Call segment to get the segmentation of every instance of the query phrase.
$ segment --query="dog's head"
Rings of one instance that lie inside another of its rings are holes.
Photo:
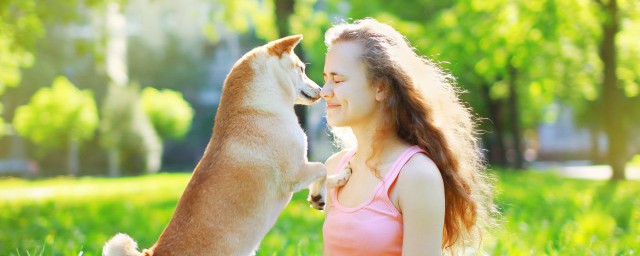
[[[266,45],[267,51],[271,56],[276,58],[279,64],[277,68],[279,72],[278,73],[284,85],[293,85],[296,96],[295,104],[300,104],[309,105],[320,99],[320,90],[322,89],[305,74],[305,65],[293,51],[295,47],[302,39],[302,35],[295,35],[282,38],[271,42]]]

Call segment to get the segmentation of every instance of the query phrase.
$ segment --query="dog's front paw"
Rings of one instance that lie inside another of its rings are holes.
[[[352,169],[348,166],[344,168],[342,172],[333,175],[328,177],[327,180],[326,184],[328,188],[332,189],[333,188],[345,186],[348,181],[352,173]]]
[[[315,195],[309,194],[307,200],[310,204],[311,207],[318,210],[324,210],[325,203],[325,199],[323,195],[321,194]]]
[[[350,166],[346,166],[344,169],[342,174],[337,177],[336,186],[336,187],[340,187],[346,185],[352,173],[352,170]]]

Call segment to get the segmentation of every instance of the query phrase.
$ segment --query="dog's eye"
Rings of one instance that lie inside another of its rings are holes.
[[[300,69],[303,74],[304,72],[304,67],[300,66]]]

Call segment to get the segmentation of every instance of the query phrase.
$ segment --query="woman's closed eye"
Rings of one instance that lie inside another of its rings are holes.
[[[332,78],[335,84],[339,84],[345,81],[346,80],[344,76],[335,74]]]

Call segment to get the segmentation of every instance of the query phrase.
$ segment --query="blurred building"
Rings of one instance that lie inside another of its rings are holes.
[[[584,127],[578,127],[576,124],[573,111],[570,107],[556,103],[548,107],[546,111],[554,111],[557,118],[552,122],[541,124],[537,130],[537,146],[536,150],[537,160],[543,161],[590,160],[595,157],[603,156],[607,151],[607,140],[605,132],[594,132]]]

